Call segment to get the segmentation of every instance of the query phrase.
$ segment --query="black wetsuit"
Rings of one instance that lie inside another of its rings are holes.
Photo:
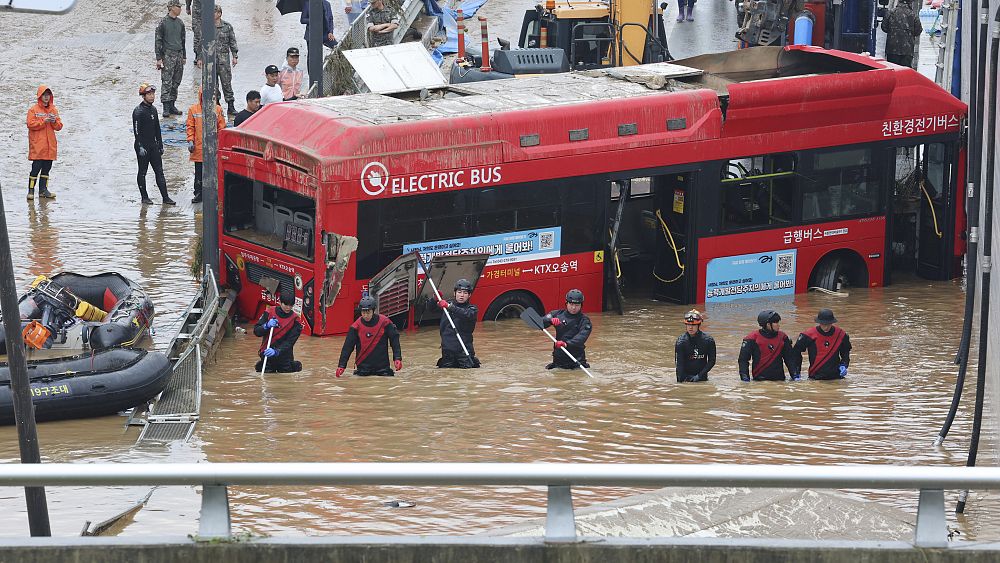
[[[268,372],[297,372],[302,370],[302,364],[294,359],[293,347],[301,334],[302,326],[296,319],[297,314],[293,311],[286,313],[279,307],[274,307],[274,314],[278,319],[280,323],[287,322],[291,316],[291,323],[289,329],[283,334],[279,333],[279,328],[275,328],[275,336],[272,340],[270,347],[279,353],[269,358],[266,366]],[[266,347],[268,334],[270,330],[264,326],[271,317],[270,306],[260,317],[254,327],[253,332],[255,336],[263,338],[259,355],[261,360],[257,362],[255,369],[259,372],[262,366],[263,358],[263,351]]]
[[[751,377],[755,381],[785,381],[784,364],[792,375],[799,375],[801,355],[794,353],[790,340],[786,334],[780,331],[775,332],[764,329],[760,329],[751,333],[743,339],[738,359],[739,373],[742,380],[749,381]],[[752,373],[750,367],[751,359],[753,366]]]
[[[800,358],[803,351],[808,351],[810,363],[809,370],[809,378],[821,380],[841,379],[840,370],[840,365],[849,366],[850,362],[850,352],[852,348],[849,337],[845,331],[833,325],[828,332],[824,332],[818,326],[801,333],[797,339],[793,349]]]
[[[716,343],[711,336],[699,330],[693,336],[685,332],[677,340],[675,344],[675,354],[676,376],[677,382],[695,382],[708,380],[708,374],[714,366],[716,361]]]
[[[563,309],[550,311],[543,319],[544,327],[552,326],[552,318],[558,318],[561,322],[556,328],[556,339],[566,343],[566,349],[579,361],[579,365],[575,364],[568,355],[556,346],[553,347],[552,357],[553,361],[547,365],[546,369],[562,368],[567,369],[575,369],[581,365],[586,368],[590,367],[585,355],[585,343],[592,331],[592,323],[588,316],[581,312],[574,315]]]
[[[157,111],[154,106],[143,101],[134,110],[132,116],[134,139],[134,148],[138,162],[137,183],[142,199],[148,199],[146,187],[146,175],[149,165],[153,168],[156,183],[161,195],[164,200],[169,199],[161,158],[164,151]],[[140,149],[144,150],[145,154],[140,153]]]
[[[352,353],[355,353],[356,363],[355,375],[362,376],[394,376],[394,372],[391,368],[388,357],[388,351],[390,344],[393,352],[393,360],[402,360],[399,333],[395,325],[386,316],[376,314],[367,322],[362,318],[358,318],[350,327],[345,340],[338,363],[338,367],[345,368]]]
[[[480,368],[480,363],[475,354],[473,339],[473,333],[475,329],[478,315],[478,307],[468,302],[460,304],[453,300],[449,300],[448,310],[457,330],[457,335],[461,337],[469,353],[468,357],[464,352],[452,327],[443,311],[440,323],[441,351],[442,356],[437,363],[438,368]]]

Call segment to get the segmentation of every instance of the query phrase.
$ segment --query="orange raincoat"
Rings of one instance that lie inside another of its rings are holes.
[[[193,142],[195,147],[194,152],[190,153],[189,160],[193,162],[203,162],[203,131],[202,107],[200,102],[190,106],[187,113],[186,130],[186,136],[188,143]],[[222,112],[222,108],[216,105],[217,125],[217,131],[226,128],[226,120]],[[201,94],[199,94],[199,99],[201,98]]]
[[[43,84],[37,88],[37,103],[28,110],[26,121],[28,132],[29,149],[28,154],[28,160],[57,160],[57,142],[55,132],[62,129],[63,125],[54,102],[54,95],[51,96],[48,107],[42,103],[42,95],[46,90],[51,93],[51,89]],[[55,117],[54,123],[46,120],[50,115]]]

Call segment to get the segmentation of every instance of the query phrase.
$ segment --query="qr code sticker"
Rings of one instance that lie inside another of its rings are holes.
[[[794,272],[794,254],[790,253],[778,254],[776,257],[776,275],[792,275]]]
[[[539,234],[539,250],[554,250],[554,231],[547,231]]]

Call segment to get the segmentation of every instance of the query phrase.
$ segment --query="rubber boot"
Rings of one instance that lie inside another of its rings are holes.
[[[141,198],[141,204],[146,205],[155,203],[150,199],[146,190],[145,184],[139,184],[138,188],[140,192]]]
[[[48,175],[39,175],[38,180],[39,194],[40,198],[51,199],[55,199],[57,196],[48,190]]]
[[[171,102],[171,106],[173,114],[179,116],[185,115],[183,114],[185,113],[177,108],[177,107],[174,102]]]
[[[685,21],[685,8],[682,4],[678,8],[678,15],[676,19],[676,22],[681,22]]]
[[[37,181],[37,177],[29,176],[28,190],[27,195],[27,200],[34,200],[34,191],[35,185]]]
[[[192,204],[202,203],[202,190],[197,188],[194,192],[194,196],[191,201]]]
[[[235,115],[238,113],[234,105],[234,102],[228,102],[227,105],[228,106],[227,111],[228,115]]]
[[[694,4],[693,2],[688,5],[687,12],[687,21],[692,22],[694,21],[694,17],[693,12],[694,8]]]

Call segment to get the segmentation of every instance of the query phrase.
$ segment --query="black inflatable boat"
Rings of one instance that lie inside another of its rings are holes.
[[[30,349],[52,349],[75,353],[87,350],[96,350],[116,346],[133,346],[148,333],[154,314],[153,304],[143,289],[136,283],[117,273],[111,272],[88,276],[64,271],[49,278],[40,276],[34,280],[28,290],[19,300],[22,337]],[[6,338],[0,325],[0,354],[6,354]]]
[[[173,371],[168,358],[162,353],[130,348],[110,348],[83,355],[28,362],[28,372],[36,420],[42,421],[111,415],[143,403],[154,397],[164,389]],[[8,363],[0,363],[0,424],[14,424],[14,415]]]

